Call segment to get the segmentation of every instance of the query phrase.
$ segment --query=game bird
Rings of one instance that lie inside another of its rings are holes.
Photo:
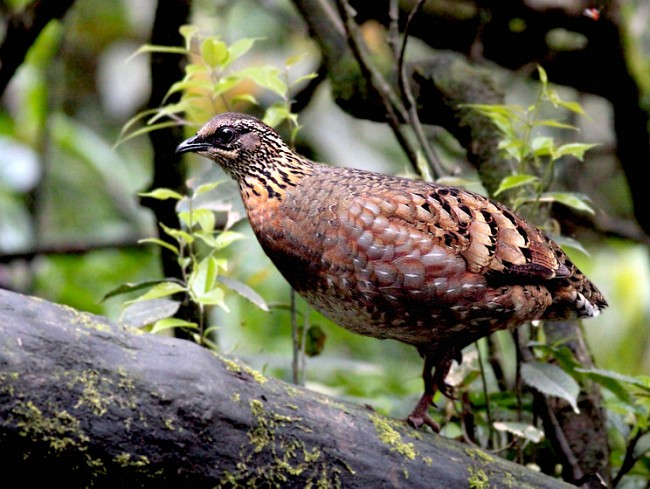
[[[501,204],[465,189],[349,168],[337,168],[314,162],[295,152],[273,129],[254,117],[237,113],[221,113],[205,124],[196,134],[179,145],[177,153],[193,152],[215,161],[238,183],[250,223],[260,245],[291,286],[312,306],[339,325],[355,333],[381,339],[392,339],[415,346],[424,360],[424,393],[407,420],[415,428],[426,424],[437,432],[438,426],[427,413],[437,391],[451,398],[450,387],[444,382],[454,360],[460,363],[462,349],[497,330],[514,328],[530,320],[565,320],[597,316],[608,303],[596,287],[571,261],[561,248],[540,230]]]

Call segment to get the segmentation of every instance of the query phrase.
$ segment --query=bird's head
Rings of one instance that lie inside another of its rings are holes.
[[[291,153],[290,149],[273,129],[254,117],[237,113],[223,113],[216,116],[199,129],[197,133],[180,144],[176,149],[177,153],[194,152],[217,162],[229,173],[237,179],[243,176],[253,173],[267,165],[276,157],[286,153]]]

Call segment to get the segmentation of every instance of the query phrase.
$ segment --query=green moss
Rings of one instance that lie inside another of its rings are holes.
[[[81,429],[79,420],[64,410],[58,410],[52,413],[45,413],[31,401],[19,402],[11,412],[20,435],[35,440],[39,440],[47,442],[52,450],[58,453],[72,447],[79,447],[87,443],[88,438]]]
[[[489,478],[485,472],[481,469],[470,466],[468,466],[468,470],[470,473],[470,477],[468,478],[469,488],[472,489],[489,489]]]
[[[114,457],[114,462],[123,467],[144,467],[150,463],[149,458],[143,455],[135,456],[129,453],[124,452]]]
[[[253,379],[261,385],[265,383],[268,379],[260,372],[246,365],[241,365],[234,361],[230,359],[217,355],[218,358],[223,362],[226,367],[227,371],[238,372],[244,372],[251,376]]]
[[[81,383],[82,387],[82,393],[74,407],[75,409],[84,406],[88,406],[96,416],[103,416],[107,411],[107,400],[112,397],[104,395],[109,391],[111,382],[100,375],[97,370],[88,369],[75,374],[69,383],[69,387],[73,388],[77,383]]]
[[[400,433],[391,426],[391,422],[387,419],[376,414],[371,414],[370,418],[374,425],[380,440],[384,443],[389,446],[390,450],[399,453],[409,460],[413,460],[417,457],[417,452],[413,443],[403,441]]]
[[[71,307],[64,305],[58,306],[71,314],[75,319],[74,323],[84,327],[98,331],[110,333],[114,332],[114,328],[108,323],[99,321],[95,319],[90,315],[86,313],[81,312]]]
[[[257,399],[251,399],[248,404],[251,414],[255,419],[254,425],[248,432],[248,442],[240,447],[240,459],[233,470],[224,471],[219,487],[239,487],[282,486],[298,478],[307,487],[340,488],[340,470],[330,468],[319,447],[309,447],[297,437],[291,435],[291,427],[303,429],[301,417],[285,415]]]
[[[471,458],[475,460],[480,460],[487,463],[492,463],[495,461],[494,457],[490,455],[482,450],[474,448],[466,448],[465,453]]]

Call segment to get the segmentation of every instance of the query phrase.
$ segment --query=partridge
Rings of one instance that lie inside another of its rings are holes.
[[[558,245],[537,228],[501,204],[467,190],[349,168],[335,168],[311,161],[293,151],[273,129],[251,116],[235,113],[221,113],[208,122],[192,137],[178,145],[177,153],[194,152],[217,162],[238,184],[250,223],[264,251],[293,288],[324,315],[352,332],[381,339],[391,339],[413,345],[424,359],[424,393],[407,421],[417,428],[425,423],[437,431],[437,424],[426,414],[436,391],[451,395],[445,380],[453,360],[461,361],[461,349],[497,330],[517,327],[528,320],[562,320],[596,316],[608,303],[592,282],[576,267]]]

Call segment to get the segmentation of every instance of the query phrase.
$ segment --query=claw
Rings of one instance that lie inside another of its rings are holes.
[[[419,429],[421,426],[426,425],[430,427],[435,433],[439,433],[440,427],[427,413],[429,405],[434,405],[433,400],[433,395],[425,392],[409,416],[407,417],[406,422],[415,429]]]

